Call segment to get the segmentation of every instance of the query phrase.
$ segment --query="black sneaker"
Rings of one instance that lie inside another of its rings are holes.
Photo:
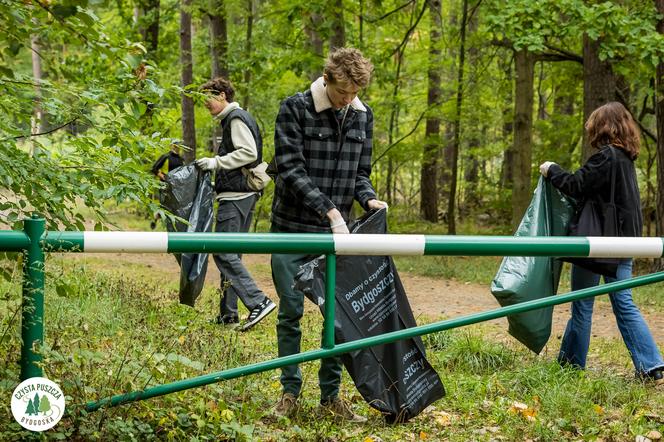
[[[219,315],[211,321],[214,323],[220,325],[226,325],[239,324],[239,317],[237,316],[232,315],[228,316],[227,315],[221,316],[223,315]]]
[[[655,383],[653,384],[655,385],[663,385],[664,383],[664,369],[662,368],[657,368],[643,375],[642,376],[643,379],[649,382]]]
[[[239,329],[242,331],[247,331],[259,322],[276,308],[276,304],[267,297],[263,302],[253,309],[251,311],[248,318],[246,323]]]

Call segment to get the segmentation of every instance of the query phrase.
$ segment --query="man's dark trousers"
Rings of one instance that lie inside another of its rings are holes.
[[[250,312],[253,309],[266,299],[265,295],[258,287],[241,261],[241,254],[227,253],[227,254],[214,254],[214,260],[221,274],[221,287],[223,294],[220,303],[220,316],[238,316],[238,297]],[[218,209],[215,232],[245,233],[249,231],[258,195],[254,194],[239,200],[220,200]]]
[[[294,278],[298,271],[300,266],[311,259],[311,255],[279,254],[273,254],[271,260],[273,282],[279,297],[279,307],[277,328],[278,350],[279,357],[299,353],[301,337],[300,320],[303,316],[304,304],[304,295],[301,291],[293,289]],[[322,359],[318,375],[322,402],[338,397],[342,371],[341,359],[337,357]],[[280,379],[284,392],[299,396],[302,384],[302,376],[298,365],[291,365],[282,368],[282,373]],[[278,232],[273,225],[272,232]]]

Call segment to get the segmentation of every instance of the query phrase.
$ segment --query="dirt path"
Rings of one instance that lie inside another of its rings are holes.
[[[421,318],[420,323],[430,322],[434,318],[444,317],[451,318],[467,314],[480,312],[500,307],[490,292],[488,286],[426,277],[400,272],[400,276],[414,312],[416,316],[426,316]],[[179,277],[179,268],[172,257],[161,254],[118,254],[95,254],[75,255],[80,258],[93,256],[104,257],[112,262],[129,262],[145,265],[166,275],[171,275],[175,282]],[[269,255],[245,255],[244,261],[259,285],[273,300],[277,299],[269,271]],[[620,337],[609,302],[597,302],[595,306],[595,312],[593,316],[593,337]],[[561,305],[554,309],[552,340],[561,338],[569,315],[569,305]],[[656,341],[664,346],[664,312],[644,314]],[[207,284],[215,286],[219,285],[219,272],[211,261],[206,280]],[[507,336],[507,320],[502,318],[490,322],[495,325],[497,334]],[[307,303],[312,310],[313,304]]]

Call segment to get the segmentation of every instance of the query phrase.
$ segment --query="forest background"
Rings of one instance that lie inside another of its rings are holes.
[[[257,118],[264,135],[267,159],[272,155],[274,121],[281,99],[306,88],[320,73],[329,48],[355,45],[373,61],[376,70],[371,84],[361,95],[376,113],[372,178],[380,197],[389,202],[398,221],[423,220],[445,226],[447,233],[457,233],[457,224],[487,225],[492,232],[510,234],[527,207],[541,161],[553,160],[568,168],[577,168],[590,149],[583,137],[583,121],[595,107],[614,99],[629,107],[642,129],[643,151],[638,163],[647,235],[664,236],[664,161],[657,161],[664,153],[664,2],[639,0],[614,2],[564,1],[396,1],[338,0],[334,1],[182,0],[0,0],[0,108],[5,115],[0,124],[3,161],[0,165],[0,206],[5,224],[14,225],[26,212],[39,211],[54,225],[82,228],[81,203],[93,209],[102,229],[105,200],[135,200],[152,211],[160,210],[150,199],[156,185],[147,172],[152,161],[167,149],[170,138],[181,138],[194,149],[185,153],[187,159],[212,154],[214,123],[200,103],[197,87],[212,76],[227,75],[237,88],[237,100]],[[259,216],[267,217],[271,191],[261,201]]]
[[[159,185],[148,169],[175,137],[196,148],[186,152],[187,160],[213,154],[215,125],[197,92],[199,85],[217,75],[227,75],[236,86],[238,102],[257,118],[264,137],[266,159],[272,158],[274,122],[281,99],[305,89],[319,75],[330,47],[355,46],[375,64],[373,82],[360,96],[375,110],[373,180],[379,196],[390,204],[390,229],[400,233],[470,233],[511,234],[530,200],[541,161],[550,160],[574,170],[589,153],[582,124],[593,109],[610,100],[622,101],[632,112],[642,130],[642,152],[636,164],[641,188],[646,236],[664,236],[664,0],[587,1],[579,0],[455,0],[309,0],[0,0],[0,225],[20,230],[23,217],[35,211],[45,215],[49,229],[144,229],[152,214],[161,210],[153,198]],[[79,406],[87,400],[274,357],[274,318],[266,319],[262,334],[242,335],[211,327],[204,316],[218,308],[208,290],[198,311],[175,304],[176,283],[141,256],[109,274],[107,257],[81,262],[51,256],[47,270],[48,330],[44,352],[50,374],[74,395],[69,415],[48,438],[136,440],[152,437],[168,439],[365,440],[406,440],[527,438],[546,440],[631,440],[654,429],[664,432],[661,394],[634,380],[627,354],[615,340],[592,342],[598,370],[580,373],[559,369],[551,354],[538,358],[497,340],[484,328],[426,337],[429,357],[445,381],[449,396],[412,425],[386,428],[375,414],[365,428],[335,425],[324,419],[302,419],[275,425],[260,419],[278,396],[279,383],[271,372],[89,416]],[[20,345],[20,256],[7,255],[0,266],[0,360],[0,392],[9,394],[18,375],[15,357]],[[441,260],[397,260],[401,272],[457,279],[470,300],[470,281],[486,284],[497,267],[496,258]],[[661,287],[637,293],[638,301],[654,319],[662,318]],[[29,436],[7,414],[0,415],[0,439],[21,440]],[[267,231],[272,185],[258,203],[256,230]],[[317,346],[321,319],[314,314],[306,316],[307,345]],[[269,288],[269,265],[251,260],[251,270]],[[414,278],[413,293],[435,283]],[[307,411],[315,409],[316,397],[304,397]],[[311,380],[316,373],[309,363],[305,370]],[[133,215],[119,221],[128,206]]]

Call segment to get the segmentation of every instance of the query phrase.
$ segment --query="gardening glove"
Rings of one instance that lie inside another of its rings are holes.
[[[539,167],[540,172],[542,176],[547,177],[548,171],[551,165],[556,164],[556,163],[549,161],[545,161],[547,162],[542,163]]]
[[[196,160],[195,163],[196,166],[203,171],[213,171],[217,170],[218,166],[217,157],[212,157],[214,158],[201,158]]]
[[[342,218],[341,220],[336,223],[337,224],[333,224],[330,226],[333,234],[346,234],[350,233],[345,221]]]
[[[350,233],[345,221],[343,217],[339,211],[335,208],[328,210],[327,216],[329,220],[332,233],[342,234],[346,234]]]
[[[367,206],[369,210],[378,210],[384,208],[388,211],[388,204],[385,202],[380,200],[374,199],[372,199],[367,202]]]

